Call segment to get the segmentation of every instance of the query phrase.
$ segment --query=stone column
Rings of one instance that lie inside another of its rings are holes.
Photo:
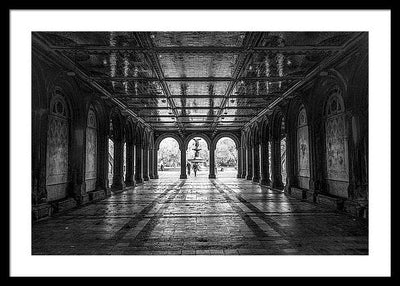
[[[252,159],[252,153],[251,146],[249,146],[246,148],[247,162],[247,168],[246,175],[247,173],[246,179],[248,180],[252,180],[253,172]]]
[[[98,136],[98,155],[97,170],[96,191],[104,190],[106,195],[110,195],[109,191],[107,190],[108,188],[108,136],[100,131],[99,129]]]
[[[149,150],[148,146],[145,146],[143,149],[143,179],[144,181],[148,181],[149,179]]]
[[[115,139],[114,142],[114,166],[113,183],[111,187],[112,191],[115,192],[122,191],[125,186],[125,185],[123,181],[123,141],[120,139]]]
[[[153,159],[154,155],[154,148],[150,148],[149,151],[149,177],[150,179],[154,179],[154,157]]]
[[[268,142],[262,142],[261,145],[261,182],[260,180],[261,185],[270,186],[269,171],[269,159],[268,155],[269,153],[268,146]]]
[[[271,164],[272,172],[272,186],[273,188],[282,189],[283,187],[281,172],[280,144],[280,140],[278,139],[273,138],[271,142],[271,156],[272,166]]]
[[[297,159],[295,159],[297,154],[296,149],[297,144],[296,140],[297,136],[297,130],[291,131],[293,130],[289,129],[286,136],[286,174],[287,176],[285,188],[285,192],[289,193],[289,195],[291,191],[291,187],[296,186],[298,186],[297,177],[297,165],[295,161]]]
[[[319,191],[320,187],[318,183],[318,174],[317,169],[318,171],[317,159],[315,158],[318,158],[315,143],[316,145],[316,139],[314,125],[312,120],[308,120],[309,146],[309,164],[310,172],[309,189],[312,193],[317,192]]]
[[[181,151],[181,170],[180,179],[187,179],[186,168],[186,150],[183,150],[186,148],[183,148],[179,151]]]
[[[209,177],[210,179],[214,179],[216,178],[215,169],[215,147],[213,146],[211,146],[209,152]]]
[[[241,178],[242,172],[242,156],[241,147],[238,147],[237,150],[238,159],[237,166],[237,178]]]
[[[154,179],[158,179],[159,178],[158,171],[158,150],[156,149],[154,149],[154,156],[153,154],[154,160],[153,158],[154,162],[153,165],[154,165],[153,167]]]
[[[143,150],[141,145],[136,145],[136,163],[135,161],[136,168],[135,177],[136,183],[143,183],[142,166],[142,160]]]
[[[131,142],[127,142],[126,147],[126,168],[125,185],[128,186],[134,186],[134,171],[133,169],[134,165],[133,163],[134,159],[133,155],[134,151],[133,149],[133,145]]]
[[[259,144],[255,144],[252,148],[253,166],[253,176],[252,178],[253,182],[259,182],[260,180],[260,157],[259,148]]]
[[[246,178],[247,167],[247,163],[246,148],[242,146],[241,148],[242,158],[242,171],[241,178]]]

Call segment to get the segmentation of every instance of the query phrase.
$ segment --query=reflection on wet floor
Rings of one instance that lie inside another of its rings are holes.
[[[263,187],[244,179],[228,178],[208,179],[206,175],[181,181],[177,176],[166,175],[157,180],[151,180],[134,188],[112,196],[102,201],[73,210],[65,214],[43,221],[35,223],[33,229],[32,254],[79,254],[108,255],[112,254],[145,255],[271,255],[287,254],[291,255],[348,254],[368,254],[368,230],[366,221],[333,211],[324,207],[292,198],[280,192]]]

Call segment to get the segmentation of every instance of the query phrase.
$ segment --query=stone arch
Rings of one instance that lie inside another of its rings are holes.
[[[187,150],[189,142],[193,139],[197,137],[199,137],[205,140],[207,144],[208,149],[210,150],[212,146],[211,143],[212,143],[210,139],[206,134],[198,133],[192,133],[185,138],[184,143],[184,150]]]
[[[122,115],[119,109],[117,108],[113,108],[110,113],[110,117],[109,115],[111,125],[108,126],[110,126],[109,135],[115,140],[122,140],[124,136],[124,120]]]
[[[98,166],[99,162],[98,157],[99,157],[98,146],[98,132],[99,128],[97,115],[93,106],[90,105],[87,113],[87,117],[85,137],[85,188],[87,192],[95,190],[98,172]]]
[[[150,146],[150,132],[148,128],[144,128],[143,133],[143,145],[147,147],[148,149]]]
[[[306,104],[306,106],[309,117],[309,121],[321,121],[325,114],[326,105],[329,95],[335,90],[340,90],[346,110],[347,110],[350,103],[348,97],[348,85],[346,79],[337,71],[331,68],[326,76],[322,76],[316,80],[311,93],[310,100],[311,104],[308,108]]]
[[[142,146],[144,142],[144,131],[143,127],[139,124],[137,124],[135,130],[135,136],[136,140],[135,141],[137,146]]]
[[[125,135],[125,139],[127,143],[134,143],[135,139],[134,132],[135,134],[134,124],[130,116],[126,121],[125,126],[125,132],[124,130]]]
[[[245,148],[246,146],[246,132],[242,130],[241,135],[241,144],[242,148]]]
[[[212,141],[212,145],[213,149],[215,149],[218,142],[221,138],[226,137],[227,137],[233,140],[235,144],[237,149],[241,148],[240,147],[240,141],[238,137],[234,134],[230,132],[222,132],[215,136]]]
[[[330,93],[325,105],[324,112],[324,121],[325,131],[324,135],[325,139],[325,171],[325,179],[328,185],[328,191],[336,196],[347,197],[347,185],[346,190],[339,187],[337,182],[331,182],[334,181],[349,182],[349,161],[348,140],[346,118],[346,110],[344,105],[344,101],[339,90],[332,90]]]
[[[53,201],[67,197],[70,191],[70,184],[72,180],[71,176],[72,144],[72,124],[71,120],[72,114],[68,98],[65,95],[59,88],[55,88],[49,101],[46,143],[45,184],[46,185],[47,201]]]
[[[286,186],[287,180],[287,143],[281,141],[285,138],[287,141],[287,122],[286,117],[283,111],[279,106],[274,111],[272,115],[271,130],[271,147],[272,173],[273,187],[281,189]],[[282,146],[284,146],[285,155],[282,154]],[[284,145],[281,144],[284,143]]]
[[[264,117],[260,123],[260,137],[261,141],[266,142],[269,140],[269,121],[267,117]]]
[[[245,137],[246,147],[248,148],[252,146],[252,130],[253,129],[249,128],[245,131]]]
[[[86,113],[85,106],[81,104],[81,99],[84,97],[82,93],[75,80],[70,77],[66,76],[64,72],[59,72],[54,75],[49,77],[46,83],[45,88],[47,97],[46,104],[47,109],[50,110],[50,102],[54,93],[60,93],[66,98],[69,108],[71,116],[72,129],[83,128],[85,127],[86,119]]]
[[[154,147],[156,151],[159,150],[160,143],[165,139],[167,138],[171,138],[175,139],[178,143],[180,151],[181,149],[182,151],[183,142],[181,138],[177,134],[173,133],[162,133],[161,135],[157,137],[154,143]]]
[[[251,146],[254,146],[260,143],[260,134],[259,130],[260,132],[259,126],[258,124],[254,124],[254,125],[251,130]]]
[[[287,122],[286,118],[282,110],[279,107],[275,109],[275,110],[272,117],[271,128],[271,134],[273,138],[280,138],[282,131],[282,121],[284,124],[284,128],[283,132],[285,133],[286,132]]]

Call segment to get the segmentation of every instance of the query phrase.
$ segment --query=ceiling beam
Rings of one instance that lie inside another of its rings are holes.
[[[303,76],[292,76],[272,76],[264,77],[266,76],[260,77],[243,77],[239,78],[225,77],[164,77],[162,81],[173,82],[226,82],[233,81],[237,82],[244,81],[242,82],[251,81],[267,81],[271,82],[275,81],[300,80],[304,78]],[[120,76],[116,77],[106,76],[91,76],[90,79],[96,81],[122,81],[155,82],[161,82],[160,78],[142,77],[128,77],[130,76],[124,77]]]
[[[245,69],[249,63],[252,57],[252,53],[246,54],[242,53],[239,58],[236,62],[236,67],[234,72],[234,76],[235,80],[239,79]],[[263,34],[256,32],[252,32],[247,34],[248,39],[245,38],[245,42],[242,47],[246,50],[249,50],[256,46],[260,40]],[[223,100],[220,105],[220,110],[217,115],[220,116],[227,102],[229,97],[233,90],[236,82],[230,82],[225,94],[225,98]],[[218,120],[218,117],[214,119],[214,124],[212,128],[213,135],[215,133]]]
[[[76,65],[72,60],[60,53],[51,49],[46,41],[39,35],[35,32],[35,36],[32,37],[32,40],[36,42],[42,49],[54,55],[61,63],[67,70],[72,70],[86,83],[93,88],[98,91],[106,97],[110,99],[113,103],[119,107],[121,111],[129,115],[135,119],[140,122],[145,126],[152,129],[150,125],[143,119],[127,107],[124,103],[117,99],[113,98],[112,94],[105,89],[97,83],[90,80],[88,75],[83,71],[76,66]]]
[[[162,88],[170,107],[171,107],[176,118],[178,114],[175,108],[175,103],[170,97],[171,94],[169,89],[168,86],[164,80],[164,75],[160,64],[158,60],[158,57],[153,52],[145,54],[145,58],[150,62],[150,66],[157,76],[158,79],[161,83]],[[138,42],[143,46],[147,48],[151,51],[153,48],[153,46],[149,36],[148,33],[135,33]],[[178,128],[179,126],[179,132],[181,136],[183,131],[184,127],[184,126],[178,122],[177,121]]]
[[[215,115],[202,115],[194,114],[196,115],[178,116],[178,118],[197,118],[202,117],[206,118],[211,117],[219,117]],[[172,117],[172,115],[143,115],[143,118],[156,118],[160,117],[161,118]],[[221,117],[244,117],[251,118],[255,115],[224,115]]]
[[[265,108],[257,115],[253,118],[246,124],[243,127],[243,129],[248,127],[263,116],[269,112],[283,100],[296,90],[305,84],[309,82],[322,71],[328,68],[335,63],[347,52],[352,48],[362,39],[365,37],[366,33],[364,32],[359,32],[354,35],[348,42],[343,45],[339,51],[331,56],[326,58],[315,68],[306,75],[304,79],[298,82],[286,91],[278,98],[271,103]]]
[[[139,95],[131,94],[114,94],[115,99],[116,98],[125,99],[165,99],[165,95],[159,95],[143,94]],[[245,98],[264,99],[268,99],[272,97],[279,96],[283,94],[283,92],[280,93],[262,94],[258,95],[242,94],[233,94],[229,97],[232,98]],[[196,99],[225,98],[225,96],[223,95],[208,95],[210,94],[204,95],[195,95],[191,94],[193,95],[171,95],[170,98],[179,99],[183,98],[187,99],[191,98]]]
[[[104,52],[119,51],[132,52],[151,53],[155,52],[160,54],[167,53],[167,54],[172,53],[243,53],[266,52],[289,52],[300,53],[318,51],[332,51],[332,52],[340,50],[341,46],[315,46],[311,45],[303,46],[294,46],[272,47],[237,47],[215,46],[185,46],[163,47],[154,46],[150,48],[133,46],[112,46],[90,45],[82,45],[66,46],[53,45],[49,46],[54,50],[61,51],[81,51]]]
[[[131,108],[139,110],[147,109],[160,110],[168,110],[172,108],[168,107],[161,107],[141,106],[136,106],[129,104],[128,103],[128,107]],[[194,110],[198,109],[202,109],[206,110],[211,109],[220,109],[222,108],[220,107],[215,107],[199,106],[195,107],[193,106],[187,107],[183,107],[179,106],[181,107],[175,107],[175,109],[194,109]],[[225,107],[221,109],[246,109],[264,108],[265,106],[266,105],[256,106],[252,105],[254,106],[239,106],[235,107],[229,106],[231,107]]]

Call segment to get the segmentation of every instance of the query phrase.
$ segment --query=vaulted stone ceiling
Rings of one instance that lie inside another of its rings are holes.
[[[127,112],[150,125],[154,130],[196,131],[238,130],[284,98],[308,80],[322,68],[326,67],[356,39],[360,33],[352,32],[38,32],[33,34],[33,40],[39,42],[76,71],[78,75]]]

